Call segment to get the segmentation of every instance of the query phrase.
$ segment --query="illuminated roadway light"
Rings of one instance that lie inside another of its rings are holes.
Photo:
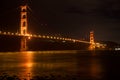
[[[0,35],[2,32],[3,31],[0,31]]]
[[[41,35],[39,35],[37,36],[41,38]]]
[[[67,38],[64,39],[67,40]]]
[[[62,38],[59,39],[62,40]]]
[[[53,39],[52,35],[50,38]]]
[[[56,37],[53,38],[56,39]]]
[[[37,37],[37,35],[33,35],[33,37]]]
[[[11,35],[14,35],[14,33],[11,33]]]
[[[29,39],[31,39],[30,35],[28,38]]]
[[[59,40],[59,37],[56,38]]]
[[[49,36],[46,37],[49,38]]]
[[[18,35],[18,33],[15,33],[15,35]]]
[[[34,37],[37,37],[37,35],[34,35]]]
[[[69,41],[72,39],[68,38]]]
[[[66,40],[69,40],[67,37]]]
[[[72,41],[75,42],[75,40]]]
[[[65,38],[61,39],[64,40],[65,40]]]
[[[78,40],[75,41],[78,42]]]
[[[32,37],[32,34],[29,35]]]
[[[32,34],[28,34],[28,37],[32,36],[30,35]]]
[[[64,43],[67,41],[62,41]]]
[[[77,40],[74,41],[77,42]]]
[[[32,33],[30,36],[33,37]]]
[[[66,39],[69,41],[69,38]]]
[[[64,39],[67,40],[67,38]]]
[[[30,36],[30,34],[25,34],[25,36]]]
[[[28,36],[28,34],[25,34],[25,36]]]
[[[10,35],[10,32],[7,33]]]
[[[43,36],[43,38],[46,38],[46,36]]]
[[[6,32],[2,33],[5,34],[6,34]]]
[[[72,41],[72,39],[69,40]]]

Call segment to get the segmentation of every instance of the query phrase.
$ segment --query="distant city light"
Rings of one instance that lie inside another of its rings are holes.
[[[115,48],[116,51],[120,50],[120,48]]]

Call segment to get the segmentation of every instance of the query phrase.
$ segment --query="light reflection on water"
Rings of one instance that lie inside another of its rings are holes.
[[[9,73],[10,75],[14,74],[19,75],[21,77],[31,77],[38,74],[43,75],[43,74],[47,75],[52,74],[58,75],[56,74],[65,75],[65,74],[72,75],[76,75],[81,78],[88,78],[102,79],[105,74],[105,69],[102,58],[96,57],[89,53],[89,55],[80,55],[84,53],[82,53],[75,51],[36,51],[38,52],[32,51],[29,51],[25,52],[0,52],[0,73],[4,73],[2,72]],[[95,54],[94,52],[93,54]]]
[[[91,76],[95,78],[100,79],[103,74],[104,76],[103,72],[104,74],[103,70],[103,66],[99,63],[103,63],[99,61],[101,60],[97,59],[93,59],[95,58],[91,59],[91,69],[90,73],[91,71]]]

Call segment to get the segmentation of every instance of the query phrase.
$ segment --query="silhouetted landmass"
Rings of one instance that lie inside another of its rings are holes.
[[[117,43],[112,41],[99,41],[100,43],[105,44],[106,44],[106,49],[112,49],[119,48],[120,46],[120,44]]]

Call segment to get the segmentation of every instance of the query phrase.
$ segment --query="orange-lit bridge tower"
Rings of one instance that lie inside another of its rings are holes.
[[[89,49],[91,50],[95,49],[95,45],[94,38],[94,31],[91,31],[90,34],[90,45]]]
[[[21,14],[20,27],[20,34],[23,35],[27,35],[28,34],[27,30],[28,26],[27,13],[27,5],[25,5],[27,4],[23,5],[19,8],[21,8]],[[27,37],[23,36],[21,39],[21,49],[19,50],[23,51],[27,50]]]
[[[27,22],[27,5],[23,5],[25,6],[21,6],[21,19],[20,30],[20,34],[23,35],[27,34],[28,23]]]

